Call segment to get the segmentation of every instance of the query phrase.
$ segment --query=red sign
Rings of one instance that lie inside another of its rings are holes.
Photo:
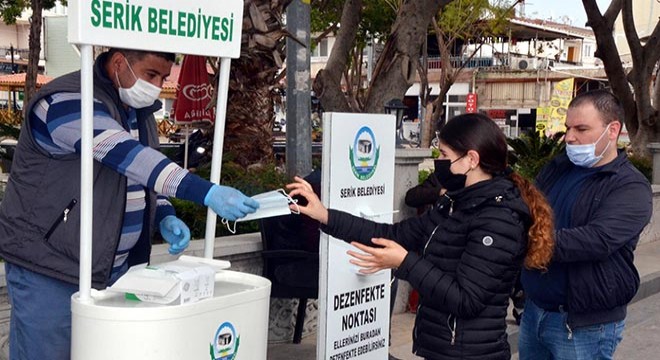
[[[466,113],[476,113],[477,111],[477,94],[475,93],[469,93],[467,94],[466,103]]]
[[[494,110],[487,110],[487,115],[492,119],[505,119],[507,118],[507,114],[506,110],[492,109]]]
[[[214,106],[208,106],[213,96],[213,87],[210,83],[206,65],[206,58],[202,56],[198,56],[186,55],[183,61],[177,87],[177,92],[172,111],[176,123],[201,126],[213,124],[215,117],[215,110]]]

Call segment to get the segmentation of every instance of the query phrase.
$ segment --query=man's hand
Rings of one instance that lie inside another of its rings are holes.
[[[229,221],[234,221],[245,216],[250,213],[254,213],[259,207],[259,203],[253,199],[248,197],[239,191],[230,187],[218,185],[213,185],[205,197],[204,204],[212,209],[216,214]]]
[[[172,255],[176,255],[180,253],[188,247],[190,239],[190,230],[184,222],[175,216],[169,215],[162,219],[159,225],[161,235],[170,245],[168,252]]]

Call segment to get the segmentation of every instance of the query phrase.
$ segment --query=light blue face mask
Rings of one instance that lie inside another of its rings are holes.
[[[252,199],[256,200],[260,205],[257,211],[237,220],[232,225],[231,222],[223,218],[221,222],[226,226],[231,233],[236,233],[236,222],[246,221],[289,214],[293,213],[297,214],[301,213],[295,200],[293,199],[282,189],[278,189],[253,196]],[[292,204],[298,209],[292,211],[288,206]]]
[[[588,168],[592,167],[601,160],[611,143],[609,140],[607,146],[603,150],[600,155],[595,155],[596,145],[608,131],[610,124],[608,124],[605,130],[597,140],[593,144],[576,145],[566,144],[566,152],[571,162],[577,166]]]

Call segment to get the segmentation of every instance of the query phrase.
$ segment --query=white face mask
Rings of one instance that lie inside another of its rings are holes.
[[[135,109],[141,109],[152,105],[159,97],[162,89],[136,76],[126,58],[125,59],[128,67],[136,81],[132,87],[128,88],[123,88],[116,73],[117,82],[119,83],[119,89],[118,89],[120,98],[123,103]]]
[[[596,145],[608,131],[610,124],[608,124],[605,130],[597,140],[593,144],[577,145],[566,144],[566,152],[571,162],[577,166],[591,168],[602,159],[603,155],[612,143],[609,140],[607,146],[603,150],[600,155],[595,155]]]
[[[289,204],[293,204],[297,207],[296,201],[289,196],[282,188],[277,190],[271,191],[259,194],[251,197],[259,203],[259,207],[256,212],[249,214],[244,217],[237,220],[232,229],[230,222],[223,218],[221,223],[225,224],[230,232],[235,233],[236,227],[236,222],[247,221],[271,217],[291,214],[292,210],[289,208]],[[296,214],[300,214],[300,210],[292,212]]]

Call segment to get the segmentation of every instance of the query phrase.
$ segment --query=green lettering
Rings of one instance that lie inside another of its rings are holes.
[[[218,36],[220,18],[215,16],[213,18],[213,22],[212,39],[215,40],[219,40],[219,34]]]
[[[124,9],[123,5],[118,3],[114,3],[114,11],[113,18],[114,16],[113,28],[116,29],[125,29],[124,24],[123,18],[124,14]]]
[[[93,26],[97,27],[100,25],[101,21],[100,4],[100,0],[93,0],[91,3],[91,9],[92,13],[91,22]]]
[[[199,38],[200,38],[201,34],[202,24],[201,12],[201,8],[198,8],[197,25],[197,33],[196,37]]]
[[[178,15],[178,25],[177,30],[178,28],[177,35],[181,36],[185,37],[186,35],[185,27],[186,23],[186,16],[187,14],[183,12],[179,12]]]
[[[167,18],[167,10],[165,9],[159,9],[159,33],[165,35],[167,34],[166,22]]]
[[[142,32],[142,28],[140,18],[140,13],[142,9],[142,6],[132,6],[131,11],[131,30],[136,30],[136,29],[141,32]]]
[[[231,15],[230,26],[229,41],[231,42],[233,39],[234,20],[233,14],[232,12]]]
[[[104,1],[102,7],[103,27],[107,28],[111,28],[112,24],[109,20],[109,19],[112,15],[112,7],[113,3],[111,2]]]
[[[229,31],[228,27],[229,19],[225,18],[222,18],[221,23],[221,33],[220,37],[222,41],[226,41],[228,37],[228,31]]]
[[[204,31],[205,31],[204,35],[204,39],[208,39],[209,35],[209,30],[211,21],[211,17],[208,17],[204,15],[202,15],[202,19],[204,26]]]
[[[158,30],[157,15],[157,9],[153,8],[149,7],[151,8],[148,8],[148,32],[151,33],[156,33]]]
[[[168,31],[169,35],[176,35],[176,25],[174,24],[173,17],[173,12],[170,10],[168,10],[168,20],[169,18],[168,25]]]
[[[187,16],[187,26],[188,32],[187,30],[186,36],[192,38],[195,36],[196,26],[196,18],[194,13],[188,13]]]

